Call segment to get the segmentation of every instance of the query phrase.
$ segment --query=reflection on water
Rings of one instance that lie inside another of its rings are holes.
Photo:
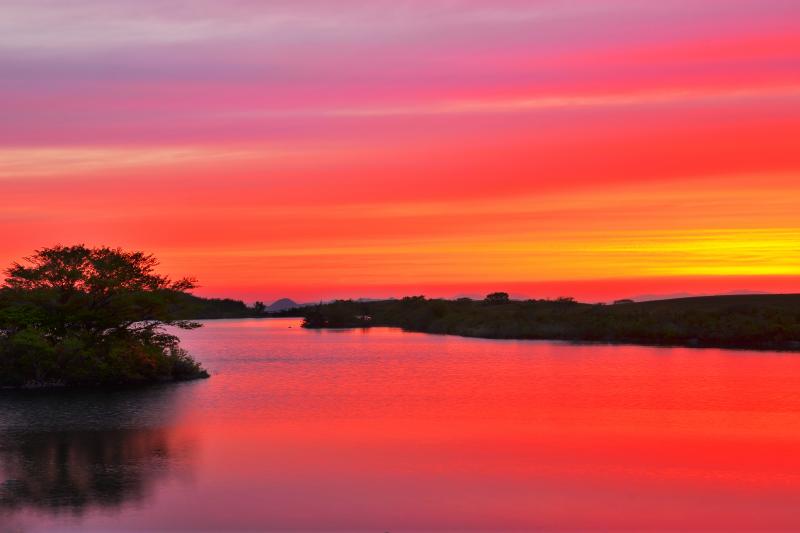
[[[176,437],[170,429],[177,413],[180,388],[164,388],[106,393],[3,393],[0,397],[0,518],[10,519],[17,511],[36,511],[56,515],[64,513],[80,515],[93,509],[116,509],[127,503],[144,503],[154,485],[178,466],[184,471],[190,463],[193,443],[190,439]]]
[[[79,513],[87,506],[116,507],[130,500],[139,501],[145,496],[150,485],[167,470],[170,458],[169,440],[166,430],[138,430],[72,431],[21,434],[12,438],[5,437],[0,444],[0,462],[5,480],[0,488],[0,507],[11,508],[29,507],[57,511],[65,508]]]
[[[205,328],[182,333],[185,346],[211,370],[211,380],[116,394],[0,395],[0,479],[3,489],[0,531],[294,531],[717,530],[800,531],[800,358],[799,354],[486,340],[408,333],[393,329],[310,331],[299,328],[296,319],[208,321]]]

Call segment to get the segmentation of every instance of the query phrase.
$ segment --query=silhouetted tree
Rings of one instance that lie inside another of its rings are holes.
[[[192,278],[172,279],[154,272],[158,262],[152,255],[105,247],[93,248],[77,245],[46,248],[7,269],[5,283],[0,294],[0,383],[21,384],[31,382],[90,383],[115,383],[207,375],[179,346],[177,337],[166,332],[164,326],[188,329],[199,327],[197,323],[176,318],[176,303],[181,294],[195,286]]]
[[[254,304],[253,308],[256,314],[264,314],[266,311],[267,306],[262,302],[257,300]]]
[[[485,301],[491,303],[505,303],[509,301],[509,294],[505,292],[496,292],[488,294],[485,298]]]

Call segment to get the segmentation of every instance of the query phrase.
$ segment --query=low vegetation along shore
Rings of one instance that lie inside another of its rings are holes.
[[[428,299],[421,296],[374,302],[339,301],[284,313],[304,317],[304,328],[326,328],[392,326],[411,331],[499,339],[541,339],[595,342],[800,351],[800,295],[754,295],[699,297],[634,303],[626,300],[613,305],[585,304],[566,298],[555,300],[510,300],[506,293],[495,293],[482,300],[460,299],[456,300]]]

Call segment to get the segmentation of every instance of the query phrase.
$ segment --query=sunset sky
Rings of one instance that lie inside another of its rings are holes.
[[[480,295],[498,289],[523,297],[571,296],[590,301],[645,295],[741,291],[800,292],[800,2],[793,0],[336,0],[208,1],[74,0],[4,0],[0,5],[0,266],[54,243],[121,246],[155,252],[166,273],[198,277],[202,295],[270,301],[285,296],[302,301],[343,297]]]

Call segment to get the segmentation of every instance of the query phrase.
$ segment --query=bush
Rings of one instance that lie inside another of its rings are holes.
[[[186,278],[176,281],[154,273],[157,262],[152,256],[137,252],[125,252],[119,249],[58,246],[38,251],[23,265],[16,263],[7,271],[8,277],[0,291],[0,386],[39,386],[58,385],[105,386],[208,377],[202,367],[180,348],[177,337],[166,333],[163,327],[169,325],[184,329],[199,327],[196,323],[178,319],[174,315],[177,304],[194,285],[193,280]]]

